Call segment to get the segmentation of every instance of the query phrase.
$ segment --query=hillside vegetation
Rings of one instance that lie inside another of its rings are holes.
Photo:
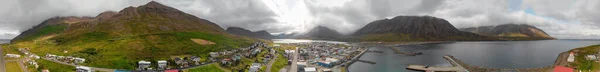
[[[190,55],[206,57],[209,52],[246,47],[259,40],[257,39],[232,35],[227,33],[217,25],[207,20],[201,19],[178,10],[153,1],[147,4],[137,7],[128,7],[122,10],[117,13],[113,12],[104,12],[94,18],[86,19],[73,17],[65,18],[53,18],[51,22],[46,22],[35,27],[40,29],[32,29],[19,36],[12,45],[15,48],[30,48],[31,52],[41,55],[52,54],[65,56],[69,56],[85,58],[86,62],[81,65],[105,68],[122,69],[128,69],[133,70],[136,66],[137,61],[143,60],[156,62],[158,60],[167,60],[172,56]],[[194,42],[192,39],[200,39],[213,42],[215,44],[202,45]]]

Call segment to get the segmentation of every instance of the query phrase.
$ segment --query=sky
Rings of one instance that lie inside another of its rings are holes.
[[[241,27],[254,31],[265,30],[274,34],[289,33],[301,33],[319,25],[328,27],[338,31],[344,34],[350,34],[372,21],[400,16],[432,16],[445,19],[458,28],[463,28],[481,26],[490,26],[511,23],[533,25],[543,30],[552,36],[561,39],[600,39],[600,0],[155,0],[158,2],[175,8],[187,13],[216,23],[225,29],[228,27]],[[0,0],[0,39],[9,39],[49,18],[60,16],[95,16],[104,11],[118,11],[126,7],[143,5],[151,0]]]

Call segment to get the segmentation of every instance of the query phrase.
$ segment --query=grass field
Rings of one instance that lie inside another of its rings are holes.
[[[136,62],[140,60],[152,61],[163,60],[167,60],[172,56],[185,55],[202,56],[206,56],[208,52],[219,51],[229,49],[234,49],[248,46],[257,40],[244,37],[236,37],[217,34],[198,32],[182,32],[164,33],[150,34],[134,35],[112,36],[104,32],[89,32],[79,36],[58,36],[49,40],[39,41],[32,41],[20,42],[13,45],[20,48],[31,48],[32,52],[40,55],[53,54],[67,56],[81,57],[88,60],[82,65],[106,68],[123,69],[134,69],[136,66]],[[216,44],[208,45],[201,45],[196,43],[191,40],[192,38],[197,39],[201,39],[213,42]]]
[[[279,58],[275,59],[275,61],[272,66],[271,71],[278,71],[283,68],[283,67],[287,65],[287,60],[282,54],[278,53],[277,52],[278,57]],[[282,52],[284,51],[280,51],[278,52]]]
[[[211,64],[209,65],[203,66],[196,68],[185,70],[183,71],[186,72],[225,72],[225,71],[220,69],[220,68],[215,65],[219,63],[213,63],[215,64]]]
[[[50,61],[45,60],[41,59],[37,60],[36,61],[38,62],[40,69],[47,69],[51,72],[70,72],[75,71],[75,67],[61,64],[52,62]],[[39,70],[37,71],[42,71],[40,70]]]
[[[22,72],[20,67],[16,61],[11,61],[13,62],[6,62],[5,66],[6,68],[4,69],[7,69],[6,72]]]

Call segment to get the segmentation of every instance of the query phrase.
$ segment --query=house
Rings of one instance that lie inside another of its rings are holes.
[[[138,69],[143,70],[149,67],[150,67],[151,63],[152,62],[146,61],[142,61],[144,60],[138,62]]]
[[[217,52],[211,52],[209,53],[211,57],[218,57],[219,55],[219,53]]]
[[[44,69],[40,72],[51,72],[47,69]]]
[[[166,70],[163,72],[179,72],[179,70],[175,69],[171,70]]]
[[[192,61],[196,64],[198,64],[201,59],[201,58],[197,56],[194,56],[190,57]]]
[[[95,72],[89,67],[81,66],[77,66],[76,68],[76,72]]]
[[[317,69],[314,67],[305,67],[304,70],[304,72],[317,72]]]
[[[21,57],[21,55],[15,54],[6,54],[6,57],[11,58],[17,58]]]
[[[173,59],[176,64],[178,65],[182,65],[184,61],[182,58],[176,57]]]
[[[575,59],[574,52],[570,52],[568,57],[567,60],[569,62],[574,62],[575,61],[574,57]]]
[[[594,55],[587,55],[584,57],[588,60],[596,60],[598,58]]]
[[[261,64],[259,63],[252,63],[252,66],[251,64],[250,68],[248,72],[258,72],[259,68],[260,70]]]
[[[46,56],[44,57],[51,59],[56,59],[57,55],[50,54],[46,54]]]
[[[570,68],[562,66],[555,66],[554,68],[554,72],[572,72],[575,70],[572,68]]]
[[[74,62],[77,63],[82,63],[86,61],[85,59],[81,58],[74,58]]]
[[[221,60],[222,65],[223,64],[227,64],[233,59],[230,58],[225,59]]]
[[[36,55],[31,55],[28,57],[36,59],[40,59],[40,57]]]
[[[157,61],[157,62],[159,70],[160,69],[166,69],[167,67],[167,61],[165,60],[161,60]]]

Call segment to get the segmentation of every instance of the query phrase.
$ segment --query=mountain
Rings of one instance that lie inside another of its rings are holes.
[[[183,12],[171,7],[163,5],[157,2],[152,1],[146,4],[136,7],[129,7],[117,12],[104,12],[94,17],[58,17],[49,19],[38,25],[24,32],[15,39],[12,46],[19,48],[30,48],[32,53],[41,54],[53,54],[67,56],[81,57],[88,60],[82,65],[105,68],[120,69],[135,69],[137,61],[144,60],[149,61],[166,60],[174,56],[183,56],[187,55],[200,56],[204,56],[210,52],[246,47],[259,40],[257,39],[233,35],[228,33],[218,25],[214,23]]]
[[[253,32],[249,30],[243,28],[235,27],[230,27],[226,29],[227,32],[232,34],[237,35],[251,37],[265,39],[271,39],[276,38],[276,37],[272,35],[268,32],[263,30],[261,31]]]
[[[282,33],[274,35],[276,38],[283,39],[292,38],[298,35],[300,35],[300,33],[293,32],[291,33]]]
[[[464,32],[457,29],[447,21],[443,19],[429,16],[398,16],[391,19],[385,19],[374,21],[369,23],[365,26],[354,33],[353,36],[358,36],[361,41],[386,41],[390,42],[397,41],[453,41],[476,40],[497,40],[490,37],[483,36],[468,32]]]
[[[500,37],[501,39],[508,40],[541,40],[550,39],[554,39],[556,38],[552,37],[549,35],[544,31],[534,26],[529,25],[525,24],[501,24],[503,25],[491,26],[482,26],[478,27],[462,28],[459,30],[471,32],[478,34],[487,36]]]
[[[307,32],[296,36],[295,38],[310,39],[325,39],[329,40],[334,39],[338,39],[342,38],[343,35],[338,32],[337,31],[324,26],[317,26],[311,29]]]

